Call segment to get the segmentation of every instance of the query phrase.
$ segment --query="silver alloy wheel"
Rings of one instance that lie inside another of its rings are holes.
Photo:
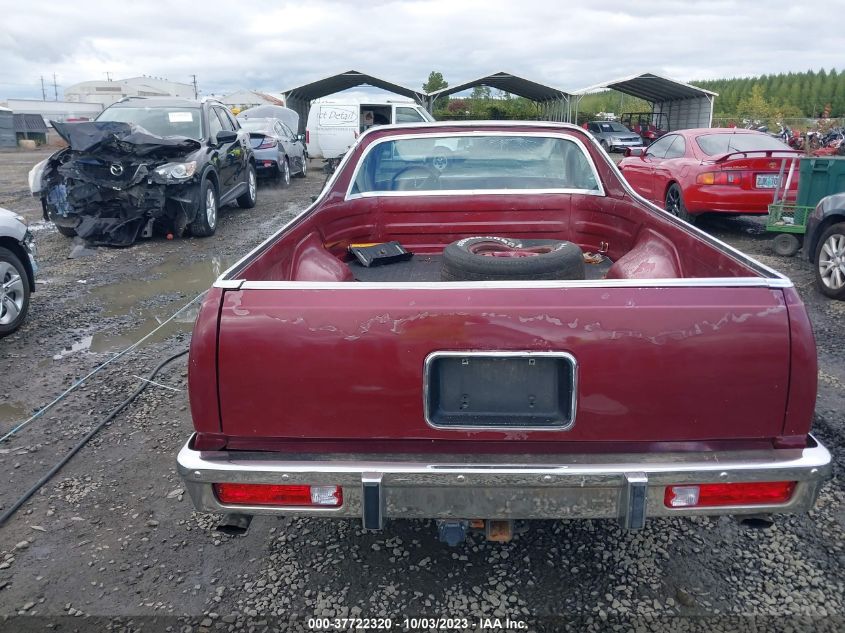
[[[307,164],[308,160],[307,157],[303,156],[302,161],[302,166],[301,175],[304,177],[306,175],[307,169]]]
[[[23,280],[18,271],[12,264],[4,261],[0,261],[0,325],[8,325],[12,323],[16,320],[23,309],[25,298]]]
[[[289,163],[286,158],[283,162],[283,177],[285,186],[289,185],[291,181],[291,177]]]
[[[255,201],[256,197],[256,178],[255,171],[250,168],[248,178],[248,185],[250,200]]]
[[[217,205],[216,196],[213,187],[209,184],[206,195],[206,213],[208,226],[213,229],[216,225],[217,213]]]
[[[824,285],[832,290],[841,290],[845,285],[845,235],[834,233],[825,241],[820,251],[818,259],[818,267],[821,280]]]

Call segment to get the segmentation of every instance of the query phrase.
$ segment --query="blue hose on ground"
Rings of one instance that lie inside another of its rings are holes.
[[[157,365],[153,371],[141,383],[131,395],[122,402],[100,421],[87,433],[42,477],[0,516],[0,527],[15,514],[20,507],[44,485],[80,450],[108,423],[112,420],[138,396],[144,391],[161,369],[171,362],[188,353],[187,348],[169,357]]]
[[[135,349],[142,343],[173,320],[186,309],[204,296],[207,292],[203,292],[183,306],[167,319],[146,335],[131,345],[92,370],[82,378],[75,382],[58,396],[27,419],[18,424],[0,438],[0,443],[5,441],[36,419],[40,417],[47,411],[60,402],[69,394],[108,365],[112,363]]]

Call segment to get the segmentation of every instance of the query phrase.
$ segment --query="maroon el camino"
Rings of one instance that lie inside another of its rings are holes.
[[[178,467],[197,509],[229,515],[227,525],[244,527],[255,513],[362,519],[365,529],[381,529],[387,519],[436,518],[441,540],[456,544],[471,527],[485,529],[489,539],[507,540],[516,519],[613,518],[630,530],[642,527],[647,517],[712,514],[742,515],[807,512],[830,471],[830,454],[810,433],[816,390],[816,351],[808,314],[790,280],[637,196],[595,141],[583,129],[565,124],[510,122],[384,126],[367,131],[348,153],[313,205],[222,275],[204,298],[191,343],[189,386],[195,432],[178,455]]]
[[[781,177],[790,183],[787,196],[794,200],[798,186],[798,175],[790,173],[801,154],[778,139],[758,131],[733,128],[701,128],[682,130],[667,134],[646,148],[631,148],[619,164],[619,169],[636,192],[676,216],[693,224],[701,213],[717,213],[731,215],[767,215]]]

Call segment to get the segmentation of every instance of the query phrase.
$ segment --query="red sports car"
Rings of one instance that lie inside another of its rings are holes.
[[[740,215],[767,213],[777,187],[781,166],[785,159],[784,179],[793,158],[801,154],[768,134],[750,130],[730,128],[700,128],[668,133],[646,148],[631,150],[618,166],[629,183],[639,194],[684,220],[693,222],[698,214],[711,212]],[[798,188],[797,160],[788,195],[794,197]]]

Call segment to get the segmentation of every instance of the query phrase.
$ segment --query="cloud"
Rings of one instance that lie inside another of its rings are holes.
[[[567,90],[626,75],[650,70],[685,80],[828,68],[841,64],[841,29],[834,20],[812,20],[812,39],[807,39],[807,10],[795,2],[774,0],[761,5],[742,1],[606,0],[600,3],[577,0],[565,3],[531,0],[516,3],[503,0],[433,0],[357,2],[324,0],[272,3],[263,0],[131,3],[78,0],[71,2],[0,0],[3,22],[0,31],[0,97],[40,97],[40,76],[50,83],[55,72],[62,87],[86,80],[152,75],[188,83],[196,73],[203,94],[219,94],[243,88],[279,91],[351,68],[418,89],[435,68],[453,85],[501,69]],[[845,6],[845,0],[825,3],[825,15],[838,15]]]

